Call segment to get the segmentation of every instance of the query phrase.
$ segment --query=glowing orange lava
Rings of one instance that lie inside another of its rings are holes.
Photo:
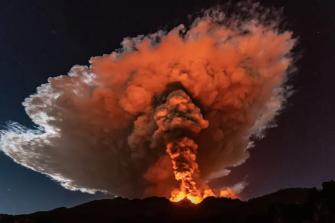
[[[196,162],[196,154],[198,146],[193,140],[185,136],[184,138],[168,144],[166,150],[170,157],[173,165],[174,174],[175,178],[180,184],[179,189],[173,190],[170,197],[170,201],[175,202],[179,202],[185,199],[189,200],[192,204],[198,204],[203,201],[207,197],[221,197],[232,198],[234,199],[238,197],[232,188],[226,188],[216,193],[206,185],[206,189],[199,189],[195,179],[199,171],[198,169],[198,165]]]
[[[218,194],[216,194],[210,189],[206,189],[203,191],[201,197],[200,195],[196,195],[188,194],[184,191],[179,190],[175,190],[172,192],[169,200],[172,202],[179,202],[185,199],[189,200],[190,202],[194,204],[198,204],[202,202],[205,198],[210,197],[219,197],[226,198],[237,199],[238,197],[238,195],[230,188],[226,188],[218,192]]]
[[[189,200],[191,203],[196,204],[200,203],[203,199],[201,196],[194,195],[185,193],[184,191],[179,191],[175,190],[177,191],[172,192],[170,199],[170,201],[175,202],[179,202],[185,199]]]

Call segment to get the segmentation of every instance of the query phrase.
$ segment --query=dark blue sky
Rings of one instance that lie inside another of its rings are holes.
[[[36,87],[45,82],[49,76],[64,74],[75,64],[86,64],[90,56],[106,54],[119,47],[123,37],[153,32],[160,28],[169,28],[187,21],[187,15],[222,1],[176,1],[169,1],[152,3],[145,1],[134,3],[124,0],[119,2],[113,1],[38,1],[2,0],[0,10],[0,64],[1,68],[0,81],[0,124],[4,126],[7,121],[12,120],[31,127],[31,123],[26,115],[21,104],[24,98],[35,92]],[[295,93],[289,100],[287,107],[278,118],[278,127],[270,130],[266,138],[258,142],[251,152],[251,158],[243,165],[235,169],[226,180],[231,181],[245,176],[250,185],[244,193],[245,197],[257,196],[287,187],[306,187],[319,186],[323,180],[335,179],[335,110],[334,87],[335,77],[334,73],[335,59],[335,16],[333,12],[335,2],[331,0],[287,1],[272,1],[263,1],[267,6],[284,7],[284,21],[286,27],[293,30],[299,39],[296,51],[300,58],[297,63],[297,70],[290,82],[294,87]],[[105,197],[104,195],[90,195],[66,190],[48,178],[18,165],[0,152],[0,213],[24,213],[78,204],[89,200]]]

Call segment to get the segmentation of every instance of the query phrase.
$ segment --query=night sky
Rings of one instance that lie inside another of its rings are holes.
[[[0,10],[0,64],[1,68],[0,85],[0,125],[5,129],[6,122],[12,120],[32,128],[32,124],[25,113],[21,103],[26,97],[35,92],[37,86],[46,82],[48,77],[67,73],[74,64],[87,64],[90,57],[111,52],[120,47],[120,43],[124,37],[150,33],[160,29],[169,29],[181,23],[188,23],[188,15],[193,14],[223,1],[198,0],[190,1],[148,1],[100,1],[38,1],[2,0]],[[297,60],[296,69],[289,83],[294,86],[295,93],[289,98],[287,106],[277,119],[278,127],[270,129],[263,140],[256,142],[256,146],[251,149],[251,157],[241,166],[233,169],[232,174],[225,179],[228,182],[236,179],[245,178],[249,185],[242,195],[246,198],[262,195],[282,188],[293,187],[319,187],[323,181],[335,179],[335,117],[334,83],[335,49],[335,2],[331,0],[285,1],[263,1],[265,6],[276,7],[283,7],[284,27],[293,31],[298,40],[295,52]],[[27,169],[17,164],[0,152],[0,213],[26,213],[41,210],[46,210],[62,206],[70,206],[91,200],[108,196],[102,194],[90,195],[66,190],[45,176]]]

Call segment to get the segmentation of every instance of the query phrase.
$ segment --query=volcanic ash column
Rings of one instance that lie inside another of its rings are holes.
[[[51,77],[23,102],[24,109],[34,125],[30,129],[12,121],[6,129],[0,130],[0,150],[19,164],[48,176],[69,190],[77,190],[87,193],[102,192],[129,198],[141,198],[149,196],[164,196],[173,201],[187,199],[196,204],[208,196],[237,197],[245,184],[242,175],[236,183],[223,180],[234,168],[244,163],[250,155],[249,150],[257,139],[261,139],[268,128],[274,126],[276,117],[284,107],[291,88],[286,85],[294,60],[292,50],[295,44],[292,32],[283,30],[277,20],[271,20],[272,11],[255,5],[251,7],[236,5],[236,15],[229,15],[220,10],[208,10],[188,26],[179,25],[169,31],[160,30],[152,34],[124,38],[121,48],[102,56],[91,57],[89,66],[74,66],[68,74]]]
[[[170,199],[173,201],[179,201],[185,198],[189,199],[192,203],[199,203],[202,199],[202,193],[197,186],[196,180],[199,173],[198,165],[196,159],[198,146],[190,135],[196,135],[203,129],[208,128],[208,121],[204,119],[199,108],[192,102],[190,97],[182,90],[175,90],[169,94],[164,104],[159,106],[155,111],[154,118],[158,127],[153,137],[164,137],[166,144],[166,151],[171,159],[172,162],[175,179],[180,182],[180,186],[178,190],[173,191]]]

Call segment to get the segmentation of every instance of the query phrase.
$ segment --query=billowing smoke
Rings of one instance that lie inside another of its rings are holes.
[[[135,38],[125,38],[120,49],[110,54],[91,58],[89,67],[75,65],[68,74],[49,78],[47,83],[37,88],[37,93],[30,96],[23,102],[26,112],[36,125],[36,129],[28,129],[16,123],[10,125],[8,129],[1,132],[1,146],[2,151],[19,164],[47,175],[59,182],[67,189],[92,193],[102,191],[117,195],[129,197],[141,197],[151,195],[159,195],[170,196],[171,192],[181,184],[188,185],[187,193],[191,193],[199,187],[207,187],[213,180],[229,174],[231,168],[242,164],[249,156],[248,148],[253,144],[251,140],[262,136],[265,129],[273,124],[273,120],[283,106],[287,93],[285,83],[292,60],[290,52],[295,43],[291,32],[279,30],[275,23],[264,23],[262,19],[248,19],[240,20],[236,17],[228,19],[223,14],[216,11],[196,19],[188,29],[180,25],[168,32],[160,31],[146,36],[142,35]]]

